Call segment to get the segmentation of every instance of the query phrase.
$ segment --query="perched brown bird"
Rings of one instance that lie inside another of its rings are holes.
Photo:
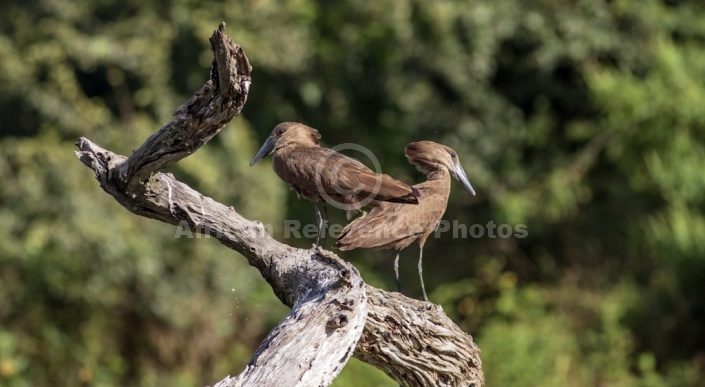
[[[400,251],[416,241],[420,244],[418,269],[424,300],[428,302],[422,275],[422,264],[423,248],[427,239],[436,228],[445,211],[450,191],[451,176],[457,179],[474,195],[476,195],[460,163],[456,152],[449,147],[430,141],[422,141],[408,144],[405,150],[406,158],[427,176],[427,181],[413,186],[421,193],[418,206],[406,206],[393,203],[382,203],[369,212],[356,219],[344,228],[334,247],[344,250],[350,250],[358,248],[376,248],[383,249],[390,248],[397,250],[394,265],[398,289],[400,288],[398,265]]]
[[[273,152],[273,168],[277,175],[291,186],[298,194],[314,203],[318,225],[318,233],[316,242],[318,246],[322,230],[323,236],[323,245],[325,245],[328,222],[326,202],[348,211],[357,210],[366,205],[374,206],[381,202],[417,204],[419,193],[408,185],[392,178],[388,175],[375,173],[363,164],[356,160],[330,149],[319,147],[319,141],[321,137],[317,130],[299,123],[285,122],[276,126],[250,163],[251,166]]]

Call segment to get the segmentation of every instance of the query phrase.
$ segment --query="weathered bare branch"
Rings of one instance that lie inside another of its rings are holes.
[[[209,81],[176,111],[176,118],[147,139],[145,143],[128,158],[113,153],[84,138],[78,139],[76,156],[93,171],[102,188],[133,213],[172,224],[179,224],[210,235],[245,256],[250,264],[257,268],[281,301],[292,308],[291,312],[266,338],[244,371],[238,376],[220,381],[219,386],[329,385],[352,355],[378,367],[403,385],[482,386],[484,382],[477,348],[470,337],[459,329],[438,306],[410,299],[399,294],[386,292],[366,285],[355,268],[332,253],[316,249],[296,249],[275,240],[268,235],[260,222],[245,219],[233,209],[199,193],[170,175],[157,172],[163,167],[191,154],[217,134],[244,106],[249,89],[251,68],[242,49],[225,35],[223,23],[210,39],[215,56]]]
[[[130,179],[126,183],[138,183],[146,180],[155,172],[170,164],[194,152],[214,136],[241,111],[246,101],[251,83],[251,73],[252,69],[246,56],[239,45],[235,44],[224,32],[226,24],[222,23],[209,40],[215,57],[211,69],[211,76],[202,89],[198,91],[183,105],[178,108],[175,113],[176,118],[164,126],[145,141],[121,167],[119,176]]]
[[[448,318],[441,306],[408,298],[398,293],[386,292],[367,285],[368,313],[365,329],[354,353],[355,357],[382,370],[402,385],[407,386],[484,386],[484,378],[479,355],[480,351],[472,339]]]

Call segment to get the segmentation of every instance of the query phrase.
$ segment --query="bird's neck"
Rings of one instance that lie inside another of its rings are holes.
[[[451,177],[448,171],[439,169],[437,170],[433,170],[427,173],[427,181],[416,185],[414,187],[418,188],[422,193],[421,199],[426,203],[436,202],[438,200],[447,200],[451,186]]]
[[[427,180],[429,181],[442,180],[446,180],[450,183],[450,176],[451,178],[449,171],[445,168],[440,168],[438,169],[434,169],[428,172],[427,175]]]

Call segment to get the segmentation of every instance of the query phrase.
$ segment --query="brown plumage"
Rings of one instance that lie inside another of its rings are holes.
[[[448,147],[431,141],[422,141],[408,144],[405,150],[406,158],[427,176],[427,181],[413,186],[420,192],[419,204],[415,206],[406,206],[393,203],[383,203],[375,207],[368,213],[356,219],[344,228],[334,247],[344,250],[362,248],[395,249],[396,253],[394,265],[397,282],[399,288],[398,260],[400,251],[416,241],[420,244],[418,269],[424,300],[428,301],[422,275],[422,259],[423,247],[427,239],[436,228],[446,209],[452,177],[456,178],[474,195],[476,195],[458,159],[457,153]]]
[[[276,126],[250,164],[251,165],[273,152],[273,167],[277,175],[286,182],[301,196],[313,202],[315,207],[319,230],[316,242],[317,246],[323,225],[324,245],[326,236],[325,231],[328,225],[326,202],[348,211],[357,210],[366,205],[374,206],[381,202],[388,202],[418,204],[418,193],[408,185],[392,178],[385,174],[377,174],[358,161],[330,149],[319,147],[320,134],[314,129],[300,123],[286,122]]]

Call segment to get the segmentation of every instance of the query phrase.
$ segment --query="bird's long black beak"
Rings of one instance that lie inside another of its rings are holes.
[[[249,166],[253,166],[254,164],[268,155],[274,150],[276,144],[276,140],[269,136],[260,149],[251,161]]]
[[[458,161],[454,165],[454,170],[456,174],[456,176],[463,186],[471,192],[474,197],[476,194],[475,190],[473,188],[470,183],[462,166]]]

